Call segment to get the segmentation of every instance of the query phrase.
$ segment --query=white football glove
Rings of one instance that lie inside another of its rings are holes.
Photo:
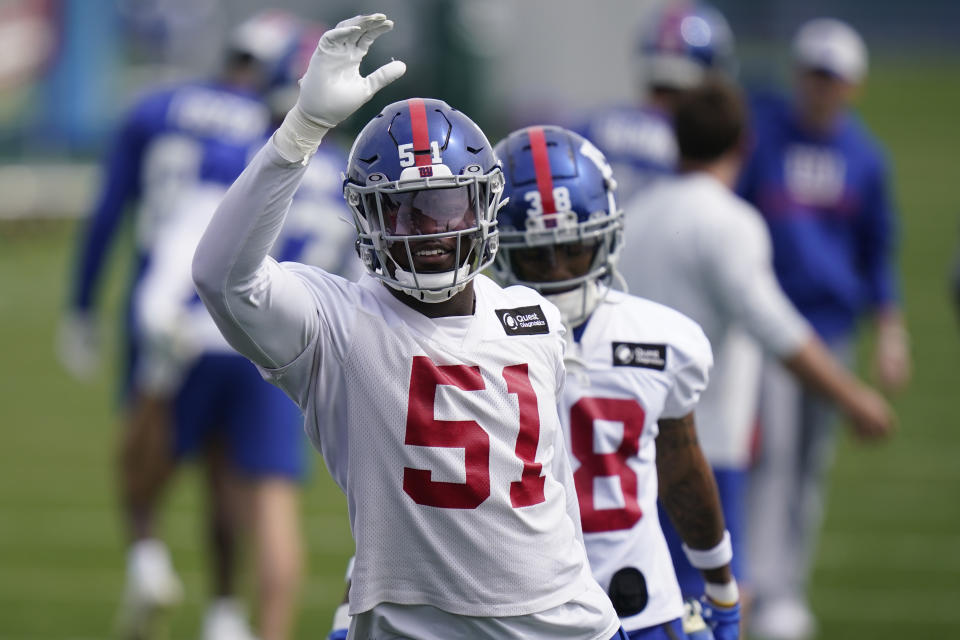
[[[91,314],[84,311],[73,310],[67,312],[61,320],[57,337],[57,355],[63,367],[76,378],[82,380],[90,380],[99,369],[101,357],[101,347],[97,319]]]
[[[359,16],[343,21],[323,34],[304,74],[300,81],[300,92],[296,103],[272,138],[281,156],[291,162],[306,163],[315,152],[322,138],[327,132],[369,100],[375,93],[404,74],[406,66],[403,62],[394,60],[384,65],[366,77],[361,77],[359,71],[360,62],[375,39],[393,28],[393,22],[380,13],[366,16]]]

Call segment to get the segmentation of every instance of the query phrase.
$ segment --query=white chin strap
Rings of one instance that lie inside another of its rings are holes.
[[[436,303],[448,300],[464,289],[469,281],[470,265],[465,265],[454,271],[418,274],[415,280],[413,273],[399,268],[395,269],[394,278],[396,282],[385,281],[388,285],[424,302],[431,303]]]
[[[572,290],[559,293],[545,295],[545,297],[559,309],[563,323],[568,329],[572,329],[582,323],[598,305],[602,298],[602,292],[596,280],[589,280]]]

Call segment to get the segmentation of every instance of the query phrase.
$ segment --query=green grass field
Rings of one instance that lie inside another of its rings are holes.
[[[813,604],[821,619],[823,639],[945,638],[960,634],[960,423],[956,407],[960,390],[960,327],[948,299],[947,274],[957,238],[960,202],[957,196],[960,98],[960,65],[933,64],[877,67],[861,106],[865,119],[886,143],[894,160],[903,222],[903,281],[915,356],[915,379],[910,391],[896,400],[902,427],[894,442],[878,447],[860,448],[844,435],[832,484],[829,511],[812,587]],[[118,425],[113,411],[110,366],[91,385],[74,382],[55,364],[53,338],[72,252],[72,224],[10,228],[0,226],[0,348],[5,370],[0,380],[0,640],[107,638],[123,580],[124,550],[113,487],[114,449]],[[343,500],[317,457],[303,505],[309,562],[296,638],[324,638],[335,606],[342,594],[342,573],[352,548]],[[196,472],[189,468],[179,478],[165,509],[163,530],[187,585],[188,601],[171,620],[173,638],[195,638],[206,591],[206,566],[200,517],[204,501]],[[115,268],[104,322],[115,328],[119,278]]]

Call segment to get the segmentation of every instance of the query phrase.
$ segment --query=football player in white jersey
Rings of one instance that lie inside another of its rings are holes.
[[[346,497],[357,552],[350,591],[351,637],[593,639],[621,638],[620,622],[608,597],[591,576],[580,529],[579,510],[556,405],[563,382],[563,330],[558,311],[536,292],[522,287],[503,289],[479,273],[492,262],[497,247],[496,214],[504,178],[489,141],[469,118],[439,100],[413,98],[388,105],[362,129],[351,150],[344,190],[358,229],[358,247],[368,272],[357,284],[296,262],[279,264],[267,255],[307,164],[324,134],[406,70],[403,62],[393,61],[363,78],[358,66],[373,41],[394,26],[383,14],[345,20],[322,36],[303,79],[298,100],[278,130],[229,190],[199,244],[192,271],[200,295],[229,342],[259,366],[263,375],[286,391],[305,412],[306,429]]]
[[[713,477],[697,441],[692,412],[707,382],[712,362],[711,346],[698,324],[668,307],[611,289],[622,240],[622,212],[615,207],[613,172],[600,151],[588,140],[561,127],[545,126],[517,130],[494,147],[504,165],[506,205],[498,213],[501,247],[493,266],[501,281],[535,287],[559,308],[567,331],[567,376],[559,408],[574,472],[585,542],[594,577],[607,591],[631,640],[685,637],[681,623],[682,599],[656,509],[658,493],[685,542],[684,550],[706,579],[705,616],[718,639],[739,637],[738,589],[730,571],[731,547]]]

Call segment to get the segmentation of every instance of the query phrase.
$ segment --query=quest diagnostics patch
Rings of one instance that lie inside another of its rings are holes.
[[[549,327],[544,313],[539,305],[510,309],[497,309],[495,312],[507,335],[533,335],[549,333]]]
[[[653,344],[618,342],[612,342],[613,366],[626,366],[655,369],[663,371],[666,367],[666,360],[667,346],[663,344]]]

